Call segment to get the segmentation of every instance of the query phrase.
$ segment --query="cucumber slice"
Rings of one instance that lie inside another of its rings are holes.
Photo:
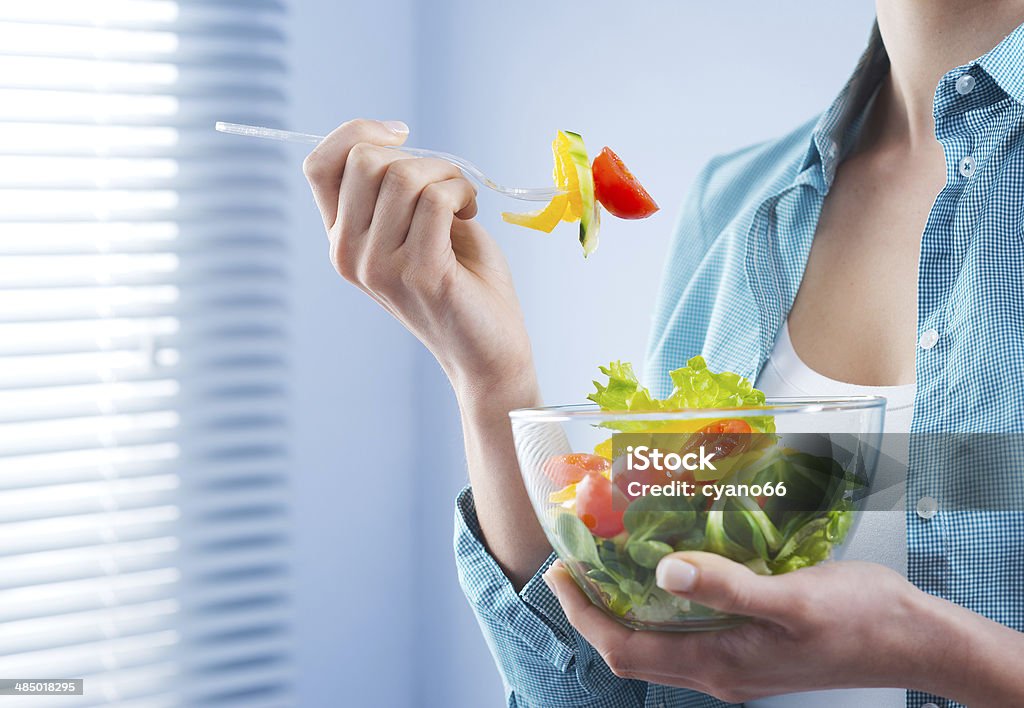
[[[600,224],[600,217],[599,206],[596,200],[592,170],[582,137],[578,134],[570,131],[563,131],[570,141],[570,148],[569,152],[577,172],[582,203],[579,238],[585,257],[597,250]]]

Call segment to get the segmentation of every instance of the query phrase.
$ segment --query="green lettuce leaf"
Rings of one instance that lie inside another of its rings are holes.
[[[658,400],[652,398],[648,389],[640,385],[631,364],[619,361],[600,367],[600,371],[609,379],[607,385],[594,380],[596,391],[587,398],[608,411],[668,411],[689,408],[711,408],[756,407],[765,405],[765,395],[746,378],[731,372],[712,373],[702,356],[694,356],[684,366],[669,373],[674,387],[668,398]],[[760,432],[775,432],[772,418],[759,416],[746,419],[754,430]]]
[[[600,367],[600,371],[609,378],[606,386],[594,380],[596,391],[587,398],[607,410],[620,411],[654,411],[687,408],[703,408],[757,406],[765,404],[765,396],[746,378],[731,372],[714,373],[708,367],[702,356],[694,356],[684,366],[669,373],[674,387],[667,399],[653,399],[648,390],[639,383],[631,364],[619,361]]]
[[[737,374],[730,372],[715,373],[710,371],[703,357],[695,356],[688,361],[686,366],[672,371],[669,375],[675,387],[669,397],[663,402],[670,408],[697,408],[759,406],[765,404],[765,395],[754,387],[751,381]]]
[[[610,363],[607,367],[599,367],[601,372],[608,377],[608,385],[603,385],[597,381],[593,382],[597,391],[587,398],[607,410],[624,411],[636,410],[641,411],[662,409],[661,402],[652,399],[647,389],[640,385],[630,363],[618,361]]]

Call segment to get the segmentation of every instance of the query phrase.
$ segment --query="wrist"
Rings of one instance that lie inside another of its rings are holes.
[[[860,628],[865,631],[855,641],[861,676],[857,677],[858,685],[900,687],[942,696],[948,684],[943,674],[950,671],[959,671],[959,667],[947,667],[949,647],[958,645],[957,638],[952,636],[947,613],[942,612],[942,605],[951,606],[942,600],[926,593],[904,579],[888,587],[879,582],[877,614],[863,618]]]
[[[972,614],[957,605],[914,588],[913,597],[915,631],[910,633],[911,645],[905,648],[908,656],[908,687],[943,697],[953,698],[965,684],[970,682],[970,664],[963,650],[970,642],[972,634],[969,620]]]
[[[509,411],[516,409],[541,405],[540,389],[532,362],[518,368],[502,368],[501,378],[469,374],[460,370],[448,374],[460,409],[464,417],[470,420],[481,419],[506,418]]]
[[[990,644],[991,629],[1002,630],[1007,629],[952,602],[916,589],[915,605],[918,609],[915,620],[920,625],[919,640],[911,651],[916,651],[916,656],[911,665],[912,688],[973,706],[1006,705],[986,701],[995,677],[986,675],[991,668],[1000,664],[996,656],[992,656]]]
[[[1009,658],[1020,656],[1024,650],[1024,637],[1021,633],[961,606],[921,592],[923,612],[919,619],[931,626],[933,634],[927,670],[921,673],[920,690],[978,708],[992,708],[1010,705],[1024,705],[1024,678],[1017,672],[1007,671]]]

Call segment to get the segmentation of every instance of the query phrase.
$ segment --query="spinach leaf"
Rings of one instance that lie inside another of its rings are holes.
[[[590,531],[582,521],[573,513],[560,513],[557,518],[555,531],[564,548],[565,552],[574,559],[595,567],[600,567],[602,564],[594,538]]]
[[[751,543],[750,544],[758,557],[765,560],[769,559],[769,553],[768,544],[761,527],[751,514],[744,512],[743,517],[749,527]]]
[[[623,517],[623,522],[632,539],[641,540],[654,539],[666,542],[676,540],[687,533],[696,524],[697,514],[690,500],[685,498],[671,497],[643,496],[631,503]]]
[[[704,550],[706,546],[705,528],[703,524],[698,524],[683,537],[673,544],[675,551],[700,550]]]
[[[728,511],[714,508],[707,513],[707,519],[705,530],[707,541],[707,549],[713,552],[739,562],[744,562],[758,556],[750,547],[734,540],[726,530],[726,519],[736,522],[736,516],[744,512]],[[746,524],[740,523],[738,531],[744,532],[748,532],[750,527]],[[731,523],[730,526],[736,528],[736,523]],[[738,529],[732,528],[734,533]]]
[[[620,589],[619,583],[611,580],[593,578],[589,572],[588,577],[599,592],[604,596],[607,607],[615,614],[619,616],[625,615],[632,607],[630,597]],[[599,576],[603,578],[607,576]]]
[[[599,568],[592,568],[586,572],[586,577],[597,583],[618,583],[609,573]]]
[[[836,532],[834,526],[844,524],[845,512],[835,512],[840,515],[835,517],[831,514],[827,517],[816,519],[807,523],[788,540],[770,566],[776,575],[819,563],[828,557],[834,545],[829,536]]]
[[[655,569],[662,557],[674,551],[672,546],[663,542],[655,540],[643,540],[638,542],[631,542],[627,544],[626,548],[632,560],[638,565],[644,568]]]
[[[633,600],[635,605],[635,599],[642,597],[645,592],[644,585],[636,580],[628,578],[629,579],[624,579],[619,583],[619,587]]]
[[[829,522],[829,518],[816,518],[806,523],[801,527],[795,531],[778,552],[776,559],[781,560],[796,553],[802,544],[815,535],[820,533],[825,529]]]

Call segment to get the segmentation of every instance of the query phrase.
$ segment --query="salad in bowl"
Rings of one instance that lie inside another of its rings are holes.
[[[782,574],[839,556],[873,478],[884,413],[884,398],[870,396],[812,399],[768,399],[746,379],[730,372],[713,373],[701,357],[670,373],[674,389],[666,399],[656,399],[639,383],[630,365],[617,362],[601,369],[606,378],[589,397],[593,404],[513,410],[510,414],[518,459],[534,509],[554,550],[589,598],[620,622],[636,629],[685,630],[716,629],[744,621],[662,591],[654,580],[659,559],[674,551],[695,550],[720,554],[763,574]]]

